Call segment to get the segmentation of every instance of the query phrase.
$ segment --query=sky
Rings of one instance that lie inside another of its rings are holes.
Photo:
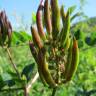
[[[40,0],[0,0],[0,10],[5,10],[8,17],[8,18],[12,24],[14,28],[19,26],[23,24],[21,23],[26,24],[31,24],[32,20],[32,12],[35,12],[36,14],[36,11],[40,2]],[[96,0],[86,0],[87,3],[85,4],[83,8],[83,12],[89,17],[93,17],[96,16]],[[80,8],[80,4],[79,0],[58,0],[59,2],[60,7],[63,3],[65,6],[65,8],[67,8],[73,5],[74,5],[78,6],[76,7],[76,11],[77,11],[81,10],[78,8]]]

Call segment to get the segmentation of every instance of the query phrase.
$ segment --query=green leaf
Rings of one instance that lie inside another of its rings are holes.
[[[36,15],[33,11],[32,16],[32,24],[35,24],[36,22]]]
[[[15,85],[15,81],[13,80],[6,80],[5,83],[7,85],[10,87],[11,87]]]
[[[14,45],[15,44],[24,43],[30,40],[31,38],[31,36],[25,32],[23,31],[18,31],[20,32],[14,31],[13,30],[12,39],[12,44]]]
[[[70,15],[73,13],[76,8],[76,5],[72,5],[74,6],[69,7],[70,13]]]
[[[21,76],[25,75],[28,82],[30,79],[31,79],[34,67],[35,67],[35,63],[31,63],[33,64],[26,65],[23,70]]]
[[[82,11],[81,13],[79,12],[78,12],[71,17],[71,21],[72,21],[77,17],[79,17],[83,15]]]
[[[0,90],[6,85],[4,81],[3,80],[2,76],[0,74]]]
[[[12,78],[13,79],[18,79],[18,77],[16,73],[10,71],[10,70],[6,72],[8,72],[8,73]]]

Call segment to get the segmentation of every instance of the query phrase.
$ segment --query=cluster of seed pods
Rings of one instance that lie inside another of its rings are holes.
[[[64,9],[64,7],[59,8],[58,1],[59,0],[45,0],[44,4],[41,2],[38,8],[36,15],[36,23],[37,27],[35,26],[31,26],[32,40],[34,41],[30,41],[29,44],[31,52],[37,64],[38,68],[39,75],[44,85],[54,88],[61,84],[64,84],[70,81],[76,71],[79,61],[79,52],[78,45],[77,41],[70,31],[70,12],[69,8],[68,10],[65,14]],[[62,25],[61,23],[60,21],[62,21]],[[45,31],[46,28],[46,33]]]
[[[1,11],[0,14],[0,45],[3,46],[8,46],[9,47],[11,43],[12,32],[12,28],[11,24],[8,19],[6,15],[5,11]]]

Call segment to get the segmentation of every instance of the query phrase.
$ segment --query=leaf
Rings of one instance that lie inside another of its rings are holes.
[[[86,37],[85,39],[85,43],[90,46],[91,46],[91,40],[92,42],[91,37]]]
[[[0,74],[0,90],[6,85],[4,81],[3,80],[2,76]]]
[[[82,13],[78,12],[71,17],[71,21],[72,21],[77,17],[82,16],[84,14],[81,12]]]
[[[23,70],[21,75],[23,78],[23,75],[25,75],[28,82],[30,79],[31,79],[34,67],[35,67],[35,63],[31,63],[33,64],[26,65]]]
[[[9,70],[7,71],[8,73],[12,78],[13,79],[17,79],[18,77],[16,73],[12,72]]]
[[[16,86],[25,86],[26,84],[26,80],[18,79],[12,79],[15,83]]]
[[[11,87],[15,85],[15,81],[13,80],[6,80],[5,83],[7,85],[10,87]]]
[[[74,6],[69,7],[70,13],[70,15],[73,13],[76,8],[76,5],[72,5]]]
[[[12,38],[13,36],[12,41],[13,46],[15,44],[23,43],[29,41],[31,38],[31,36],[24,31],[18,31],[20,32],[14,31],[13,30]]]
[[[78,47],[81,48],[85,45],[84,44],[83,40],[79,39],[81,40],[78,40]]]
[[[35,24],[36,22],[36,15],[33,11],[32,16],[32,24]]]

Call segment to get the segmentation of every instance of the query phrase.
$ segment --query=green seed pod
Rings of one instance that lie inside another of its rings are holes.
[[[60,30],[60,10],[58,4],[58,0],[51,0],[51,4],[52,14],[52,36],[55,41],[57,38],[57,36]]]
[[[36,16],[36,22],[39,34],[41,38],[41,39],[45,40],[46,38],[44,31],[43,24],[43,19],[42,21],[43,16],[42,18],[43,12],[43,7],[42,2],[41,2],[38,8]]]
[[[53,88],[57,87],[57,85],[53,79],[49,71],[47,62],[46,61],[46,53],[44,48],[43,47],[40,51],[39,49],[38,57],[40,61],[39,62],[41,65],[42,63],[42,72],[45,79],[48,85]]]
[[[73,43],[72,40],[70,46],[68,50],[67,63],[65,65],[65,70],[64,74],[63,74],[66,79],[69,73],[70,68],[72,59],[72,47]]]
[[[43,44],[37,31],[36,28],[31,26],[31,31],[33,39],[33,41],[36,46],[41,49],[43,46]]]
[[[64,25],[63,26],[63,30],[60,32],[62,32],[61,35],[62,33],[61,37],[61,41],[59,42],[61,42],[61,46],[64,46],[66,43],[68,36],[69,38],[70,26],[70,14],[69,10],[68,10],[66,18],[66,20],[62,19],[62,21]],[[62,16],[62,18],[63,18],[63,17]]]
[[[63,27],[65,25],[66,15],[66,13],[64,11],[64,6],[62,4],[60,11],[63,23]]]
[[[70,45],[70,40],[69,35],[68,37],[65,44],[64,49],[64,50],[68,50]]]
[[[44,7],[44,19],[46,28],[49,35],[50,35],[52,31],[52,27],[51,20],[50,8],[48,0],[45,0]]]
[[[70,81],[71,80],[73,76],[76,71],[79,61],[79,52],[77,40],[74,38],[73,40],[72,53],[72,58],[70,68],[68,71],[67,78],[66,76],[66,81]]]
[[[35,60],[35,61],[38,65],[38,69],[39,75],[41,80],[45,87],[47,84],[44,78],[42,71],[42,65],[40,65],[38,58],[39,60],[37,51],[32,42],[29,42],[29,46],[32,54]]]

